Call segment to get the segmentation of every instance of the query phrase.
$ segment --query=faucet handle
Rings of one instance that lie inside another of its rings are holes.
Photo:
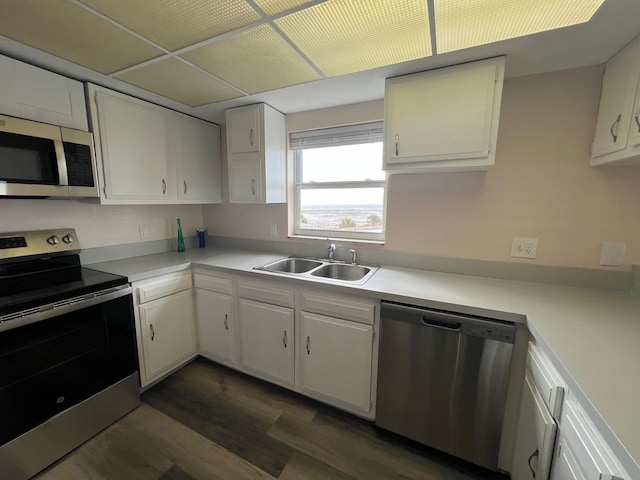
[[[349,252],[351,255],[351,262],[354,266],[357,262],[357,253],[355,249],[350,249]]]

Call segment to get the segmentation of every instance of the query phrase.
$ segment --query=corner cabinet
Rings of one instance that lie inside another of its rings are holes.
[[[640,165],[640,89],[638,88],[640,76],[640,36],[607,62],[602,87],[602,92],[593,143],[591,165]]]
[[[497,138],[505,65],[504,57],[496,58],[387,79],[385,89],[384,148],[383,169],[391,172],[449,171],[464,170],[486,170],[495,163],[495,149]]]
[[[266,104],[255,104],[226,110],[226,131],[228,158],[229,190],[229,203],[286,203],[286,129],[285,116]]]
[[[195,318],[193,304],[191,272],[179,274],[171,274],[144,281],[133,283],[136,326],[141,383],[141,387],[146,387],[174,371],[196,355],[196,337]]]
[[[217,203],[221,202],[220,131],[218,126],[106,89],[89,84],[88,91],[92,126],[94,133],[99,167],[98,171],[101,188],[101,202],[105,204],[166,204],[189,203]]]

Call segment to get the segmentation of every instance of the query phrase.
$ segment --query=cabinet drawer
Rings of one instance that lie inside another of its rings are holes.
[[[239,297],[291,308],[294,308],[294,292],[291,290],[258,284],[241,283],[238,285]]]
[[[374,323],[375,309],[375,302],[363,300],[354,300],[350,297],[335,295],[321,294],[308,292],[304,292],[302,296],[302,310],[317,313],[333,316],[371,325]]]
[[[555,419],[559,419],[562,412],[562,405],[564,397],[564,384],[560,379],[560,375],[555,370],[546,356],[534,343],[530,342],[528,347],[527,366],[528,370],[542,397],[547,407]]]
[[[194,274],[194,285],[198,288],[215,292],[227,294],[232,295],[232,280],[227,278],[220,277],[195,273]]]
[[[603,443],[580,411],[579,407],[571,402],[566,402],[561,427],[561,435],[560,448],[567,447],[572,451],[586,479],[601,479],[620,480],[624,478]]]
[[[173,276],[162,277],[157,281],[141,285],[137,289],[139,303],[142,304],[171,294],[190,289],[192,285],[192,280],[190,272],[177,276]]]

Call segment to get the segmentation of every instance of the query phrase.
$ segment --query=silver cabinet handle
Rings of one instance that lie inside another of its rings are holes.
[[[166,194],[166,187],[167,187],[165,179],[162,179],[163,193],[163,195]]]
[[[395,135],[395,155],[398,156],[399,154],[399,135]]]
[[[306,349],[308,356],[310,353],[310,336],[307,336],[306,345]]]
[[[223,321],[226,330],[229,330],[228,321],[228,314],[225,314],[224,323]]]
[[[254,132],[253,128],[251,128],[249,133],[249,137],[250,145],[253,146],[254,146],[253,133]]]
[[[611,126],[610,131],[614,143],[618,142],[617,141],[618,136],[617,133],[617,128],[616,129],[616,133],[614,133],[614,127],[618,127],[617,126],[619,123],[621,119],[621,114],[619,114],[616,119]]]
[[[187,192],[188,188],[187,189],[187,184],[186,180],[187,179],[183,180],[184,188],[184,193],[186,196]]]
[[[534,469],[531,464],[531,463],[533,459],[538,457],[539,455],[539,449],[537,449],[529,456],[528,461],[528,465],[530,469],[532,476],[533,479],[535,479],[536,475],[536,473]]]
[[[288,331],[284,330],[283,339],[284,348],[287,348],[287,332]]]
[[[253,178],[251,182],[251,188],[253,197],[254,196],[256,195],[255,183],[255,178]]]
[[[151,341],[154,341],[155,335],[154,329],[152,324],[150,324],[151,337]]]
[[[638,133],[640,133],[640,110],[638,110],[635,115],[635,119],[638,129]]]

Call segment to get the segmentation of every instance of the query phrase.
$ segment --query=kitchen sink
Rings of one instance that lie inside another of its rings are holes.
[[[327,260],[289,257],[274,261],[264,265],[253,267],[257,270],[261,270],[273,273],[308,278],[329,283],[353,283],[360,284],[364,283],[378,270],[379,266],[367,266],[337,262],[331,262]]]
[[[300,258],[286,258],[258,267],[260,270],[264,270],[272,272],[295,273],[304,273],[322,265],[323,265],[323,262],[315,260]]]
[[[373,270],[368,267],[357,265],[331,263],[333,264],[326,264],[323,266],[314,270],[311,274],[312,276],[347,281],[356,281],[361,280]]]

